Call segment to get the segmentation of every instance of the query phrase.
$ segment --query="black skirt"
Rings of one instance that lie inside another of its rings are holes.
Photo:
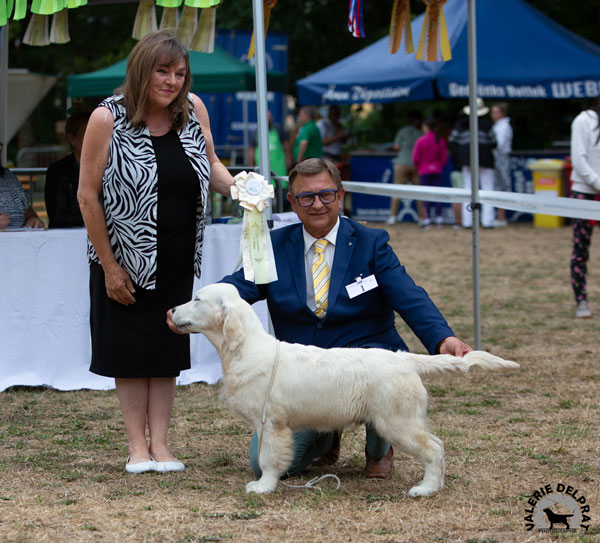
[[[182,370],[190,369],[190,353],[189,336],[174,334],[166,325],[166,313],[169,308],[189,301],[192,295],[196,224],[196,204],[200,189],[198,178],[187,158],[176,132],[172,131],[163,136],[152,138],[158,169],[158,213],[157,226],[158,236],[156,289],[146,289],[134,284],[136,303],[126,306],[107,297],[103,268],[93,261],[90,265],[90,277],[92,358],[90,371],[103,376],[126,378],[177,377]]]

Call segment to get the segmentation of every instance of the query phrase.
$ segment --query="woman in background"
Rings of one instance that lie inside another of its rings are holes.
[[[125,468],[130,474],[151,471],[181,471],[185,466],[171,453],[167,439],[177,375],[190,367],[189,337],[172,334],[166,324],[165,314],[170,307],[190,300],[195,272],[199,277],[208,188],[228,196],[233,179],[215,153],[207,111],[202,101],[190,92],[191,80],[188,51],[178,40],[165,31],[147,34],[135,47],[129,57],[124,85],[112,96],[103,101],[90,117],[83,144],[78,198],[89,238],[92,355],[91,372],[114,378],[129,441],[129,456]],[[148,426],[149,444],[146,439],[146,420]]]
[[[423,123],[422,128],[424,135],[417,140],[413,149],[413,162],[419,174],[420,184],[424,186],[431,186],[442,187],[442,171],[448,159],[448,154],[445,140],[441,137],[439,122],[433,118],[429,118]],[[432,202],[424,201],[425,216],[422,224],[424,229],[430,230],[432,227],[431,221],[433,209],[433,218],[438,228],[442,228],[443,220],[442,212],[443,207],[441,202]]]
[[[571,145],[572,174],[571,197],[579,199],[593,200],[600,191],[600,99],[596,99],[595,106],[580,113],[572,122]],[[573,226],[573,247],[570,266],[572,286],[577,306],[575,314],[577,318],[591,318],[592,313],[587,300],[587,265],[592,232],[592,224],[589,220],[581,219],[574,219]]]

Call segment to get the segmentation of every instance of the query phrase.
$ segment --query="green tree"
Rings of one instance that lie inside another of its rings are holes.
[[[37,140],[42,144],[54,141],[54,121],[65,118],[66,76],[106,67],[127,55],[135,43],[131,34],[138,2],[117,2],[112,5],[104,5],[104,0],[89,0],[89,5],[69,11],[70,43],[45,47],[29,47],[21,42],[28,20],[10,23],[9,65],[59,75],[59,82],[32,116]],[[373,0],[364,3],[364,26],[366,38],[357,40],[347,30],[348,2],[338,0],[280,0],[271,13],[270,30],[285,32],[289,37],[288,93],[295,94],[295,81],[365,47],[388,33],[392,3]],[[569,138],[569,122],[584,105],[579,100],[554,100],[550,101],[513,101],[510,105],[512,118],[519,121],[520,131],[514,135],[516,148],[546,147],[554,140]],[[579,2],[574,10],[572,0],[527,0],[530,4],[562,26],[595,43],[600,44],[600,35],[596,32],[600,21],[600,4],[596,2]],[[403,122],[409,109],[419,106],[427,115],[435,109],[441,110],[450,125],[456,119],[464,102],[439,100],[434,102],[386,104],[378,108],[377,118],[368,124],[372,127],[371,141],[390,141],[398,125]],[[248,30],[253,25],[252,0],[227,0],[217,9],[217,27]],[[413,16],[424,11],[423,2],[413,1],[410,6]],[[160,18],[161,8],[156,9]]]

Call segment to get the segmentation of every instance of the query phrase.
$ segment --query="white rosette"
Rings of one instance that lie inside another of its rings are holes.
[[[262,175],[253,172],[249,173],[242,171],[234,177],[234,183],[231,187],[231,198],[239,201],[240,205],[244,210],[242,233],[240,243],[240,259],[243,265],[245,279],[260,284],[272,282],[277,280],[277,274],[272,246],[267,223],[264,212],[270,205],[269,200],[274,197],[274,188]]]

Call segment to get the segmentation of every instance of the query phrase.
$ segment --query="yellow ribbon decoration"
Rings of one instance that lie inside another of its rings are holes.
[[[394,0],[390,24],[389,41],[389,52],[393,54],[397,52],[401,44],[403,31],[405,35],[404,49],[407,54],[414,53],[414,48],[412,38],[411,22],[410,15],[410,0]]]
[[[157,30],[157,24],[155,8],[153,0],[140,0],[133,27],[132,36],[134,39],[139,40],[149,33]]]
[[[257,284],[264,284],[278,280],[271,240],[264,212],[270,205],[269,200],[274,197],[274,191],[272,185],[261,175],[253,172],[249,173],[242,171],[234,177],[235,182],[231,187],[231,195],[233,200],[239,200],[241,206],[244,210],[242,233],[240,243],[240,259],[243,263],[244,275],[246,280],[253,281]]]
[[[68,10],[66,8],[54,14],[53,17],[50,32],[50,43],[61,44],[68,43],[70,40],[68,25]]]
[[[264,284],[269,282],[268,277],[268,263],[266,254],[265,239],[268,234],[268,229],[265,221],[263,225],[264,214],[255,209],[248,211],[245,215],[245,222],[247,225],[247,238],[254,277],[255,284]]]
[[[190,49],[205,53],[214,53],[215,36],[216,14],[216,7],[211,8],[203,8],[201,12],[196,31],[190,43]]]
[[[192,38],[195,32],[197,24],[197,12],[198,8],[187,5],[184,5],[179,23],[177,29],[177,38],[187,47],[189,47]]]
[[[48,21],[48,16],[32,13],[31,18],[23,38],[23,43],[33,46],[45,46],[50,44]]]
[[[160,30],[173,30],[177,29],[178,23],[178,7],[164,7],[163,10],[159,27]]]
[[[421,35],[416,57],[419,60],[430,61],[446,61],[452,59],[449,41],[446,23],[442,7],[446,0],[422,0],[427,6]]]
[[[268,30],[270,19],[270,14],[273,7],[277,4],[277,0],[263,0],[264,29],[265,39]],[[251,40],[247,57],[248,60],[254,56],[255,52],[255,41],[254,32],[253,32]]]

